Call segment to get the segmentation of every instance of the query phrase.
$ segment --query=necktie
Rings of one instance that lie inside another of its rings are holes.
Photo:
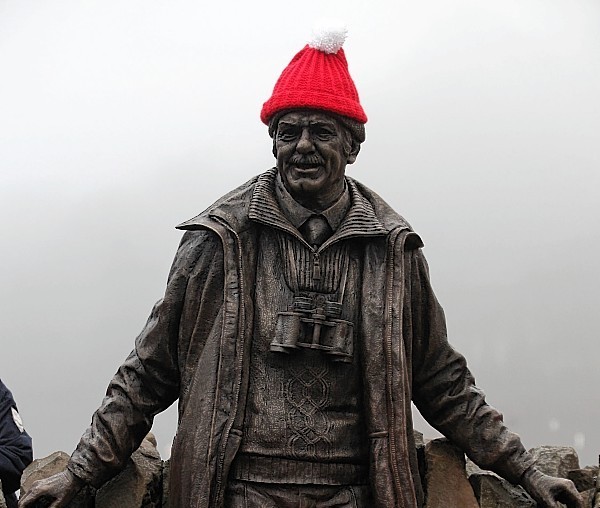
[[[311,215],[302,225],[299,230],[302,235],[311,246],[319,246],[332,235],[332,231],[326,219],[321,215]]]

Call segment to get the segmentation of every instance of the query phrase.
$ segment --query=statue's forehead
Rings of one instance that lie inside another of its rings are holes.
[[[300,110],[298,111],[294,111],[287,113],[280,118],[278,122],[279,125],[284,124],[299,124],[303,125],[316,124],[329,124],[333,126],[337,126],[337,122],[335,118],[325,112],[312,110]]]

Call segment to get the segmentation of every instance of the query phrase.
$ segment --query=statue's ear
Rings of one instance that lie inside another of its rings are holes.
[[[275,139],[275,135],[273,138],[272,147],[272,152],[275,158],[277,158],[276,137]]]
[[[357,156],[360,151],[361,145],[360,143],[353,139],[351,149],[349,154],[347,158],[347,164],[353,164],[356,160]]]

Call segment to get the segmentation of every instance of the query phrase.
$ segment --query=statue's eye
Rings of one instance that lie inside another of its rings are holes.
[[[331,139],[335,136],[335,133],[330,130],[330,129],[323,127],[318,127],[314,128],[312,133],[315,138],[322,141],[327,141]]]
[[[298,137],[298,130],[296,129],[290,128],[286,128],[279,131],[277,136],[279,140],[287,142],[292,141]]]

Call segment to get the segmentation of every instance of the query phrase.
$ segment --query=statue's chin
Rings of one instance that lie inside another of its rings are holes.
[[[290,183],[288,191],[295,200],[302,203],[302,202],[311,201],[320,196],[322,188],[321,182],[317,178],[317,174],[312,177],[299,178]]]

